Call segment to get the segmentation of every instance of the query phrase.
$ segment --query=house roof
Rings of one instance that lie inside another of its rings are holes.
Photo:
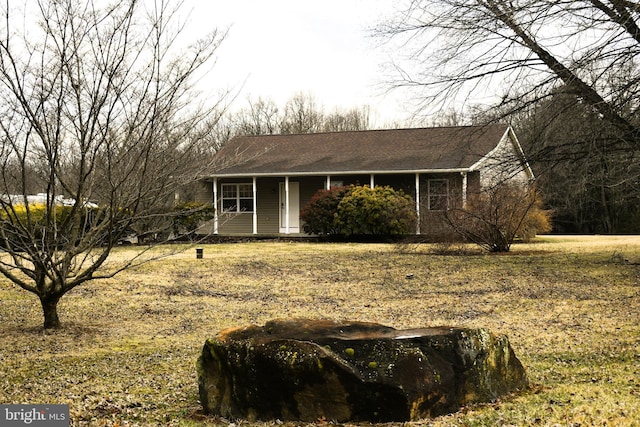
[[[216,154],[216,165],[211,176],[250,176],[372,173],[422,171],[469,170],[496,148],[509,129],[507,125],[498,124],[486,126],[444,127],[306,134],[251,136],[234,137]]]

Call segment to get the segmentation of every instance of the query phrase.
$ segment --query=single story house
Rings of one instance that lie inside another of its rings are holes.
[[[303,232],[299,213],[317,190],[351,184],[375,186],[380,185],[401,189],[415,199],[418,217],[417,234],[436,235],[442,232],[433,219],[435,214],[465,202],[468,195],[503,179],[517,180],[524,183],[534,179],[514,131],[508,125],[496,124],[485,126],[443,127],[283,135],[242,136],[231,139],[216,155],[214,168],[200,182],[197,200],[215,202],[215,217],[201,232],[225,235],[289,235]]]

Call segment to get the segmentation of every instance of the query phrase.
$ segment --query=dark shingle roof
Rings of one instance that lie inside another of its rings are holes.
[[[494,149],[508,130],[508,125],[492,125],[481,127],[445,127],[387,130],[359,131],[328,133],[285,135],[243,136],[232,139],[218,153],[213,175],[245,175],[290,174],[412,171],[455,169],[467,169]]]

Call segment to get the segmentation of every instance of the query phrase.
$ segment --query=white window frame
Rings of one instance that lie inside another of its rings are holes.
[[[222,211],[226,213],[253,213],[254,205],[254,191],[252,183],[223,183],[221,186],[221,203]],[[225,201],[233,201],[233,208],[225,208]],[[233,189],[233,195],[229,196],[229,189]],[[245,203],[241,203],[241,201],[245,201]],[[244,205],[244,209],[240,208]]]
[[[436,179],[428,179],[427,186],[427,206],[428,210],[435,211],[441,211],[448,210],[450,205],[449,202],[450,199],[449,194],[449,179],[441,178]],[[436,188],[432,188],[432,182],[434,185],[437,181],[439,186],[443,181],[446,193],[431,193]],[[440,198],[444,197],[447,202],[443,204],[447,207],[445,209],[441,209],[442,203],[433,204],[436,206],[432,206],[432,197],[436,197]]]

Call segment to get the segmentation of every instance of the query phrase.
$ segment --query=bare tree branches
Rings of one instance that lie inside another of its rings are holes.
[[[66,292],[92,279],[110,276],[136,262],[132,259],[110,270],[103,269],[107,256],[120,239],[152,218],[162,218],[177,186],[195,177],[203,167],[193,153],[210,133],[218,105],[206,106],[199,101],[191,83],[211,61],[225,34],[214,31],[206,38],[186,46],[179,46],[183,24],[176,21],[178,6],[165,0],[149,2],[130,0],[102,7],[90,0],[39,0],[36,5],[27,6],[23,20],[32,24],[23,28],[13,28],[15,10],[5,3],[0,43],[0,165],[3,195],[0,199],[0,242],[7,253],[0,258],[0,272],[22,288],[39,295],[45,315],[45,327],[59,327],[56,303]],[[29,200],[34,188],[43,195],[37,200]]]
[[[640,63],[640,2],[624,0],[408,0],[406,10],[395,19],[380,27],[378,33],[391,43],[396,43],[409,58],[395,58],[394,67],[400,71],[393,87],[409,87],[416,97],[421,97],[420,109],[428,114],[440,111],[471,111],[475,122],[508,120],[517,130],[526,152],[539,177],[544,173],[545,194],[554,209],[560,231],[581,232],[627,232],[637,230],[637,202],[640,197],[640,172],[637,166],[637,157],[640,152]]]
[[[297,93],[282,106],[278,106],[271,98],[246,99],[249,106],[226,116],[216,127],[215,146],[219,148],[232,137],[239,135],[258,135],[329,132],[364,130],[368,129],[370,125],[370,112],[368,106],[356,107],[345,110],[337,109],[327,113],[311,94]]]
[[[546,0],[412,0],[402,16],[379,29],[379,34],[400,42],[413,57],[411,61],[398,61],[396,65],[402,72],[395,85],[424,88],[422,109],[447,105],[462,106],[474,99],[494,95],[491,103],[511,106],[512,112],[522,108],[522,102],[531,104],[546,98],[554,89],[563,88],[588,104],[619,129],[624,138],[637,141],[640,135],[634,117],[618,107],[632,99],[618,99],[626,94],[624,88],[637,87],[640,82],[637,71],[631,81],[616,82],[614,77],[622,65],[636,67],[636,59],[640,51],[638,20],[638,5],[634,2],[615,0],[604,1]]]

